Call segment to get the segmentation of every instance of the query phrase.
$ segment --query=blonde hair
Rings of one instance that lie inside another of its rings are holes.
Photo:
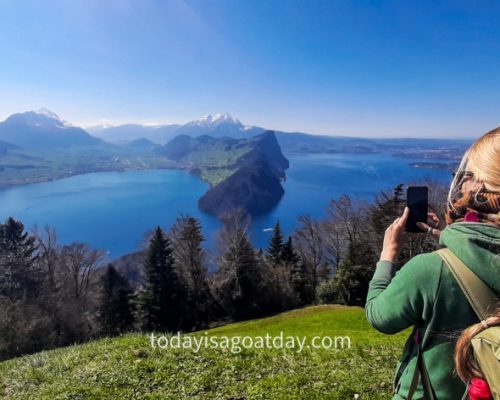
[[[494,191],[500,191],[500,128],[497,128],[480,137],[471,147],[468,153],[467,164],[469,171],[473,172],[476,180],[488,184]]]
[[[494,191],[500,192],[500,126],[482,136],[467,150],[462,159],[458,169],[452,181],[448,195],[448,207],[454,208],[453,205],[454,201],[459,195],[466,171],[473,172],[475,181],[482,182],[490,189]]]

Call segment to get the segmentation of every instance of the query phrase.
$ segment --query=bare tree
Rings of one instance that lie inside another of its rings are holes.
[[[310,272],[314,289],[316,291],[320,276],[320,272],[326,273],[325,245],[323,235],[322,237],[323,230],[320,222],[315,220],[309,215],[303,215],[298,218],[301,225],[293,234],[296,251],[297,251],[302,261]]]
[[[334,273],[338,268],[346,249],[345,240],[345,233],[342,225],[339,221],[329,218],[321,221],[321,229],[328,263],[334,266]]]
[[[103,251],[91,249],[88,244],[80,243],[74,243],[72,244],[63,246],[61,252],[61,266],[69,287],[70,292],[76,301],[84,308],[87,303],[90,287],[94,280],[97,269],[103,265],[104,259],[104,255]]]
[[[57,234],[55,229],[46,225],[41,231],[36,225],[32,231],[32,235],[35,237],[38,250],[38,259],[40,264],[40,268],[45,272],[48,285],[51,291],[56,291],[56,278],[59,256],[59,250],[57,242]]]
[[[360,201],[354,202],[352,200],[349,196],[344,194],[338,200],[334,199],[331,200],[326,212],[328,220],[334,222],[339,225],[339,230],[344,232],[345,238],[351,243],[355,245],[358,239],[360,232],[363,212],[366,207],[364,203]]]

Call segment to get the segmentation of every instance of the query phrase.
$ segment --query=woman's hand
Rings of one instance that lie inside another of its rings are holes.
[[[399,217],[386,229],[384,237],[383,248],[381,253],[380,260],[395,262],[398,256],[400,250],[404,244],[406,240],[406,224],[409,214],[409,208],[405,207],[403,215]]]
[[[428,212],[428,220],[427,224],[422,222],[417,222],[417,226],[424,231],[425,231],[433,236],[437,238],[439,238],[439,237],[441,233],[440,229],[438,228],[440,224],[440,221],[436,214],[432,212]]]

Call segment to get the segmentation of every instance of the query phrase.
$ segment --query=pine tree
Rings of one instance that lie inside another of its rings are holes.
[[[98,320],[100,324],[102,334],[107,335],[114,335],[128,331],[132,328],[133,321],[133,317],[131,305],[132,290],[127,280],[120,274],[116,270],[112,264],[109,264],[104,274],[101,278],[100,284],[101,288],[101,296],[99,301]]]
[[[231,250],[225,255],[227,262],[234,266],[239,287],[233,299],[237,317],[241,318],[253,316],[258,309],[257,305],[259,292],[258,287],[258,276],[255,269],[257,265],[254,252],[250,240],[244,234],[236,247]]]
[[[312,274],[308,269],[306,264],[300,260],[292,265],[291,278],[291,286],[293,290],[295,297],[294,296],[296,306],[299,307],[311,304],[314,302],[315,293],[315,289],[313,283]]]
[[[180,304],[182,300],[178,276],[174,266],[174,260],[169,239],[165,235],[161,228],[158,225],[149,243],[145,264],[145,274],[146,274],[144,286],[140,292],[138,298],[138,314],[140,326],[145,330],[166,330],[173,331],[177,329],[181,326],[181,309]]]
[[[282,253],[284,245],[283,240],[283,236],[279,221],[278,219],[273,229],[273,234],[270,240],[268,251],[267,249],[268,258],[273,266],[279,265],[282,261]]]
[[[393,200],[395,204],[398,204],[402,202],[403,190],[404,184],[400,183],[402,184],[398,184],[394,189],[394,196]]]
[[[282,262],[290,266],[294,265],[299,261],[299,257],[296,253],[292,243],[292,239],[289,235],[287,242],[283,245],[281,254],[281,258]]]
[[[29,297],[33,298],[36,297],[42,281],[42,277],[37,262],[37,249],[34,238],[24,231],[24,226],[21,222],[17,221],[12,218],[8,218],[4,224],[0,224],[0,294],[8,298],[13,301]]]
[[[370,255],[365,253],[365,247],[360,244],[356,249],[350,243],[347,253],[335,275],[333,281],[334,288],[336,293],[337,303],[342,304],[363,306],[365,303],[369,283],[373,274],[375,262],[371,260]]]
[[[185,328],[190,329],[199,328],[205,325],[213,317],[218,313],[217,307],[211,293],[208,282],[206,258],[202,245],[204,238],[199,220],[188,216],[180,216],[172,228],[170,235],[174,249],[173,253],[178,271],[183,281],[183,286],[185,289]]]
[[[375,234],[370,236],[378,236],[378,240],[381,241],[384,235],[385,229],[393,222],[395,218],[401,216],[403,209],[403,201],[401,197],[403,193],[403,184],[399,184],[393,188],[393,192],[392,197],[390,192],[383,192],[379,194],[374,203],[369,209],[369,221],[370,221]]]
[[[300,307],[314,302],[314,288],[312,275],[306,264],[300,258],[295,251],[292,241],[292,237],[289,236],[287,241],[283,246],[281,254],[281,259],[284,266],[289,272],[290,285],[293,291],[293,302],[296,307]]]
[[[219,242],[220,253],[217,259],[218,268],[217,275],[217,292],[220,303],[231,316],[236,319],[243,319],[257,316],[261,310],[263,278],[251,243],[246,233],[247,226],[241,213],[236,212],[223,217],[223,225]]]

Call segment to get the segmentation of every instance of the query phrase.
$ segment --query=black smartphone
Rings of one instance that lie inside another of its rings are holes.
[[[407,206],[410,210],[409,215],[407,222],[406,227],[407,232],[421,233],[425,233],[415,224],[418,222],[422,222],[427,223],[428,205],[428,188],[425,186],[410,186],[407,190]]]

